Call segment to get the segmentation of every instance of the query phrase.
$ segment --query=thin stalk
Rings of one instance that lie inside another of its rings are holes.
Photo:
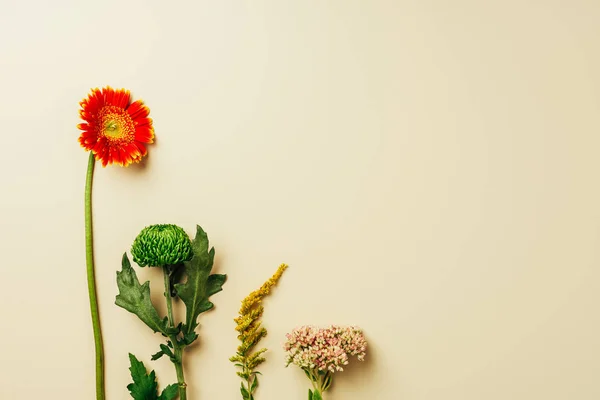
[[[249,394],[252,395],[251,382],[251,377],[249,374],[247,381],[247,389]],[[246,369],[246,373],[249,373],[249,371],[250,370]]]
[[[316,399],[316,393],[319,392],[320,394],[320,386],[319,381],[318,374],[315,375],[312,370],[305,370],[309,376],[310,380],[311,383],[313,387],[312,396],[309,396],[309,400],[313,400]]]
[[[164,276],[165,294],[167,306],[168,318],[170,327],[174,327],[174,320],[173,315],[172,302],[170,286],[170,275],[168,265],[163,267]]]
[[[94,338],[95,348],[96,397],[97,400],[105,400],[104,381],[104,356],[103,343],[100,322],[95,279],[95,273],[93,251],[92,203],[91,199],[92,191],[93,174],[95,162],[94,154],[90,151],[86,178],[84,202],[85,206],[85,233],[86,255],[86,264],[88,291]]]
[[[187,395],[186,390],[187,386],[185,382],[183,370],[183,347],[185,346],[179,344],[176,335],[172,335],[168,338],[171,340],[174,350],[175,360],[172,360],[175,366],[178,383],[179,395],[179,400],[187,400]],[[165,293],[167,305],[168,320],[171,328],[175,326],[174,322],[170,283],[170,275],[168,266],[163,266]]]
[[[329,370],[325,373],[326,374],[322,376],[320,385],[321,389],[321,393],[323,393],[327,390],[328,390],[331,385],[332,381],[332,374]]]

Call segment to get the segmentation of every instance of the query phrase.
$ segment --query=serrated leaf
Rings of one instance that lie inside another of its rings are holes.
[[[188,261],[184,262],[185,272],[187,279],[185,283],[175,285],[175,289],[178,295],[184,303],[186,307],[186,322],[183,327],[183,333],[186,335],[193,333],[197,325],[197,319],[200,314],[213,308],[214,304],[208,300],[210,296],[222,290],[222,286],[226,279],[226,275],[216,274],[210,275],[214,260],[214,248],[209,249],[208,237],[205,231],[198,225],[196,235],[192,243],[193,257]]]
[[[168,386],[162,391],[162,392],[158,400],[172,400],[176,398],[178,394],[178,385],[176,384],[172,384]]]
[[[151,301],[149,282],[148,280],[141,286],[136,273],[131,266],[126,253],[122,257],[122,270],[117,272],[117,281],[119,293],[116,297],[115,304],[136,315],[149,327],[155,332],[160,332],[165,335],[172,334],[172,328],[168,328],[168,322],[167,318],[161,319],[158,314]]]
[[[147,371],[142,362],[136,359],[135,355],[129,354],[129,357],[131,365],[130,370],[133,383],[129,384],[127,387],[134,400],[157,400],[157,384],[155,378],[155,372],[153,371],[147,375]]]

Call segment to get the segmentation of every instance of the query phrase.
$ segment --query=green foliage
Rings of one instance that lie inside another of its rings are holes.
[[[240,390],[243,400],[254,400],[254,396],[253,394],[256,389],[257,389],[258,385],[258,378],[257,380],[255,376],[252,382],[249,387],[249,389],[242,381],[241,385]]]
[[[244,383],[241,383],[240,391],[244,400],[245,400],[249,399],[251,395],[250,394],[248,390],[244,385]]]
[[[211,274],[214,258],[214,248],[208,249],[208,236],[198,225],[195,239],[191,242],[182,229],[173,225],[154,225],[143,230],[134,243],[132,251],[135,260],[140,266],[149,265],[162,265],[164,275],[165,295],[168,317],[161,318],[151,302],[149,281],[141,285],[125,253],[122,257],[122,271],[116,273],[119,292],[116,298],[116,304],[136,315],[155,332],[159,332],[167,338],[167,344],[160,344],[160,350],[151,356],[153,361],[165,356],[174,364],[178,379],[178,385],[168,386],[159,397],[156,391],[157,386],[154,371],[147,375],[142,363],[131,356],[133,384],[127,386],[135,400],[170,400],[176,397],[178,391],[180,400],[186,400],[186,385],[183,370],[183,349],[199,338],[194,329],[198,326],[197,319],[200,314],[213,308],[213,304],[208,298],[221,290],[227,275]],[[172,297],[180,297],[186,308],[186,321],[179,323],[175,322],[173,310]],[[184,283],[179,283],[183,278],[182,274],[186,276]]]
[[[151,371],[148,375],[145,367],[133,354],[129,354],[129,357],[131,365],[130,370],[133,383],[129,384],[127,387],[134,400],[172,400],[176,398],[178,391],[177,385],[173,384],[166,387],[159,396],[158,393],[158,386],[156,380],[155,372]]]
[[[322,371],[314,369],[309,369],[303,368],[303,370],[306,375],[311,381],[315,389],[314,392],[309,389],[308,400],[322,400],[322,393],[328,390],[331,385],[332,381],[332,373],[328,371]]]
[[[309,391],[308,400],[323,400],[322,397],[321,393],[317,390],[313,391],[309,389]]]
[[[191,260],[184,262],[184,269],[187,279],[185,283],[175,284],[175,289],[178,295],[184,303],[186,307],[186,320],[182,330],[184,334],[184,341],[193,342],[197,336],[194,331],[198,324],[197,319],[200,314],[213,308],[214,304],[207,299],[214,294],[220,292],[226,279],[226,275],[216,274],[210,274],[213,265],[215,252],[213,247],[208,251],[209,245],[208,238],[206,232],[199,226],[197,226],[196,236],[192,242],[192,249],[193,255]]]
[[[177,363],[177,358],[171,349],[173,347],[170,341],[168,341],[168,346],[163,344],[159,345],[161,350],[153,355],[152,356],[151,360],[156,360],[160,358],[164,355],[166,355],[173,363]]]
[[[117,281],[119,293],[116,297],[115,304],[138,316],[143,322],[155,332],[159,332],[164,335],[173,334],[173,329],[169,328],[167,318],[161,319],[158,314],[151,301],[150,292],[149,281],[147,281],[141,286],[136,273],[133,269],[126,254],[124,254],[122,260],[122,270],[117,273]]]
[[[158,399],[159,400],[172,400],[176,398],[178,393],[178,386],[175,384],[171,384],[164,389]]]

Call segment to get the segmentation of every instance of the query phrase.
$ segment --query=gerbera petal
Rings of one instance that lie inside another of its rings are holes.
[[[127,108],[127,111],[133,120],[135,120],[139,118],[144,118],[148,116],[149,114],[149,108],[144,105],[143,101],[139,100],[138,100],[134,102]]]
[[[104,105],[104,98],[101,90],[99,89],[94,89],[91,94],[89,98],[88,109],[92,112],[96,111]]]
[[[81,136],[78,140],[81,146],[87,150],[91,150],[91,146],[87,143],[85,141]]]
[[[101,92],[97,89],[94,89],[88,98],[80,102],[81,109],[80,111],[80,115],[86,114],[87,115],[92,115],[96,114],[103,105],[102,96]]]
[[[118,164],[121,166],[123,166],[124,161],[122,158],[122,154],[120,150],[122,150],[119,148],[114,148],[113,150],[112,148],[112,153],[114,161],[113,162]]]
[[[140,158],[146,155],[147,154],[147,150],[145,145],[142,143],[138,142],[134,142],[134,144],[138,149],[140,153]]]
[[[119,163],[118,156],[115,151],[115,149],[109,147],[107,150],[107,154],[106,159],[107,159],[107,163],[113,164],[114,163]]]
[[[125,151],[134,159],[138,159],[142,157],[142,154],[139,149],[135,144],[135,142],[132,142],[125,147]]]
[[[123,148],[120,148],[119,151],[121,160],[122,160],[124,166],[127,166],[133,162],[132,156]]]
[[[130,101],[130,94],[129,90],[121,89],[118,97],[115,101],[115,106],[125,109],[128,105]]]
[[[102,91],[104,102],[107,105],[111,105],[113,104],[114,90],[110,86],[106,86]]]
[[[79,142],[86,150],[90,150],[95,146],[96,142],[96,137],[92,135],[87,134],[87,136],[84,132],[79,138]]]
[[[154,133],[152,128],[143,127],[141,128],[137,128],[135,134],[135,140],[140,142],[147,143],[153,143]]]
[[[102,141],[100,140],[98,140],[93,146],[91,150],[97,155],[97,159],[103,158],[104,157],[104,153],[107,151],[107,147],[103,145]]]
[[[145,117],[143,118],[137,118],[133,119],[133,120],[137,127],[138,126],[151,126],[152,124],[152,119],[150,118]]]

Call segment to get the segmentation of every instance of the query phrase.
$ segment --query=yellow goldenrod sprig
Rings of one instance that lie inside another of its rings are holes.
[[[256,375],[260,373],[254,369],[266,360],[262,355],[268,349],[264,348],[254,352],[251,351],[255,346],[267,333],[266,329],[261,325],[260,318],[265,310],[262,304],[262,299],[270,293],[272,287],[276,285],[285,270],[288,266],[285,264],[281,264],[273,276],[268,280],[257,290],[252,292],[243,300],[239,312],[239,316],[233,320],[237,325],[235,329],[238,333],[238,338],[241,343],[238,347],[236,354],[229,359],[242,370],[236,373],[244,380],[241,384],[240,391],[244,400],[254,400],[254,393],[258,385],[258,380]]]

